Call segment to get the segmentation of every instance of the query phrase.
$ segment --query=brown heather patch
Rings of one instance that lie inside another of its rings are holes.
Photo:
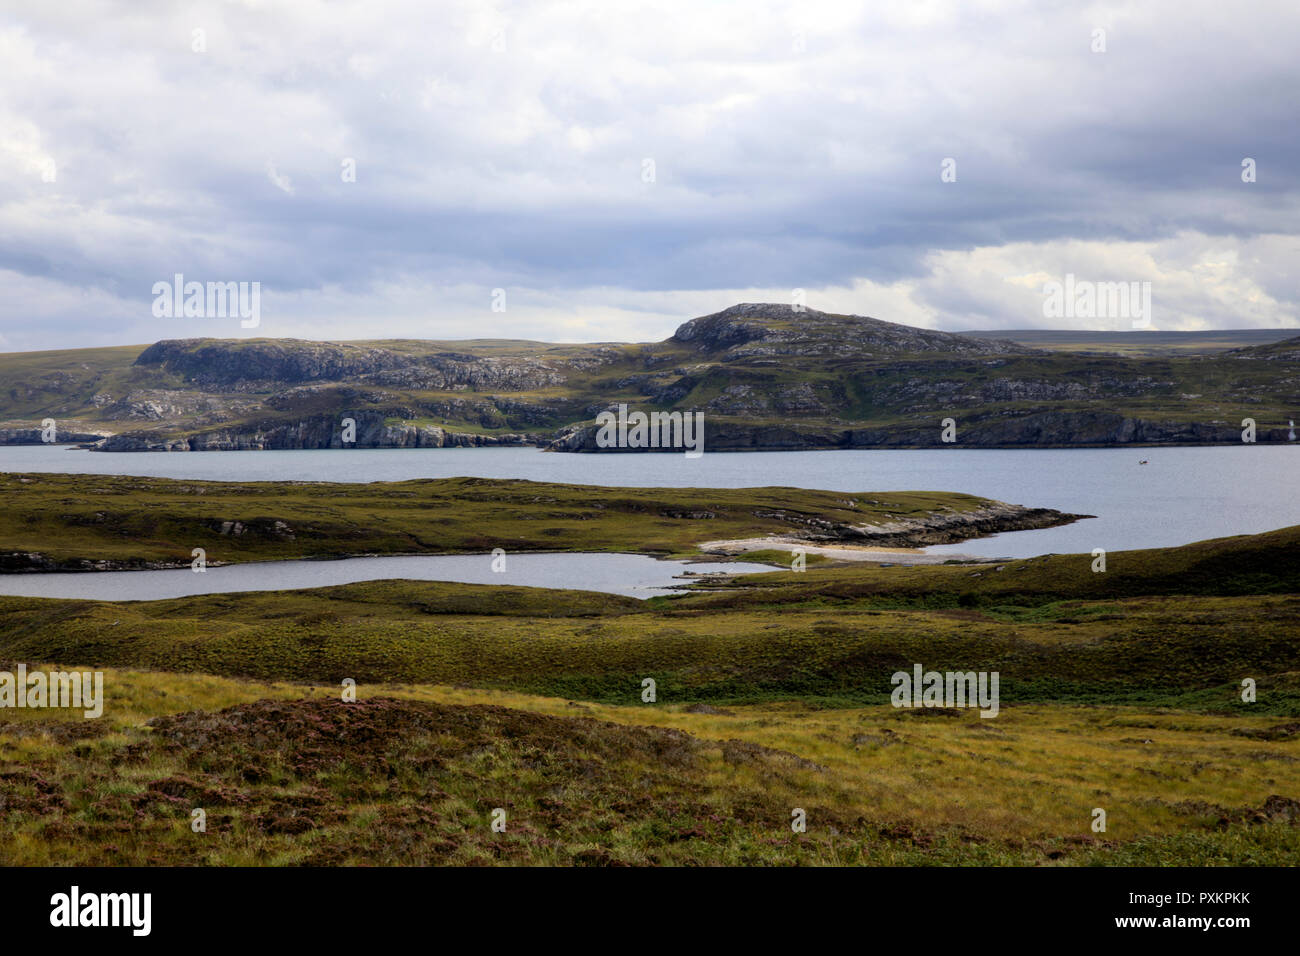
[[[151,782],[129,802],[136,814],[184,820],[193,806],[208,809],[210,832],[277,845],[290,841],[298,862],[326,866],[374,860],[375,847],[382,847],[382,862],[415,863],[550,862],[605,866],[652,860],[617,844],[629,830],[643,832],[646,844],[672,849],[702,842],[710,849],[753,827],[776,833],[789,826],[789,800],[765,791],[760,783],[822,768],[795,754],[739,740],[707,741],[677,729],[620,724],[578,716],[557,716],[490,705],[457,705],[379,697],[347,703],[337,699],[259,700],[214,712],[189,712],[150,719],[148,743],[135,749],[133,761],[184,768]],[[492,833],[488,824],[493,807],[509,808],[506,834]],[[844,825],[831,809],[818,807],[819,819]],[[124,816],[101,807],[104,825]],[[212,815],[213,808],[235,808],[235,818]],[[710,777],[721,769],[727,780]]]
[[[63,809],[66,805],[59,784],[32,770],[17,769],[0,773],[0,815],[19,811],[40,814],[52,813]]]
[[[434,771],[453,760],[486,756],[502,745],[525,754],[524,767],[531,769],[547,766],[553,771],[570,771],[581,779],[602,773],[599,758],[616,759],[634,753],[664,767],[691,768],[701,745],[688,734],[678,730],[625,726],[582,718],[555,717],[487,705],[464,706],[417,702],[382,697],[347,703],[337,700],[282,701],[266,700],[232,707],[215,714],[199,712],[154,718],[149,721],[159,748],[184,755],[213,772],[249,773],[250,768],[269,774],[273,764],[281,764],[298,777],[347,768],[368,773],[395,773],[392,747],[404,747],[417,738],[424,740],[414,768]]]
[[[1233,735],[1255,739],[1273,741],[1294,739],[1300,732],[1300,722],[1291,722],[1266,728],[1238,728],[1231,731]]]
[[[5,736],[18,738],[39,735],[47,736],[57,743],[66,744],[102,737],[111,730],[107,722],[99,720],[76,719],[64,721],[58,720],[31,721],[0,723],[0,736]]]

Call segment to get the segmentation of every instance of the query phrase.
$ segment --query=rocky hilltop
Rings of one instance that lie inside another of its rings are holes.
[[[426,390],[487,389],[518,391],[562,384],[565,377],[543,363],[532,359],[510,361],[452,352],[411,353],[382,348],[291,339],[242,342],[205,339],[163,340],[144,350],[134,364],[138,366],[156,366],[201,387],[257,392],[271,386],[344,381]]]
[[[1119,355],[1051,350],[1005,340],[921,329],[871,318],[765,303],[744,303],[686,321],[663,343],[566,345],[501,340],[317,342],[288,339],[165,339],[149,346],[0,355],[0,443],[36,443],[43,419],[57,420],[60,438],[103,450],[208,450],[343,447],[347,419],[357,447],[428,447],[534,444],[560,451],[634,451],[598,447],[595,418],[609,408],[703,413],[706,450],[966,446],[1001,447],[1240,442],[1244,419],[1253,419],[1258,442],[1288,442],[1291,420],[1300,417],[1300,338],[1206,354]],[[941,421],[953,419],[955,442],[944,443]]]
[[[823,355],[868,358],[878,353],[931,352],[964,355],[993,355],[1022,354],[1033,351],[1009,341],[977,339],[951,333],[927,330],[862,316],[843,317],[807,308],[797,310],[791,305],[763,303],[742,303],[711,315],[690,320],[679,327],[670,341],[687,344],[698,351],[733,359],[750,357]]]
[[[1238,349],[1231,350],[1228,354],[1234,358],[1251,359],[1274,362],[1300,362],[1300,336],[1295,336],[1278,342]]]

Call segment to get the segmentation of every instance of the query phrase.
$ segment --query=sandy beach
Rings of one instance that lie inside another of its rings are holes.
[[[941,564],[946,561],[959,560],[994,564],[992,560],[971,555],[955,554],[931,555],[920,549],[839,545],[831,546],[789,537],[760,537],[754,538],[708,541],[700,545],[701,551],[712,554],[735,555],[764,550],[791,550],[802,547],[806,554],[823,556],[834,560],[905,565],[922,565]]]

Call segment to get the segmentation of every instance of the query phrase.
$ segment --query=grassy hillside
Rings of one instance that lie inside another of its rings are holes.
[[[64,413],[73,410],[98,421],[102,416],[93,404],[94,396],[103,390],[128,388],[134,383],[151,380],[152,375],[132,365],[145,346],[128,345],[116,347],[53,350],[0,355],[0,419],[38,419],[50,415],[77,417]]]
[[[1300,577],[1296,573],[1300,527],[1254,538],[1229,538],[1183,548],[1113,553],[1106,573],[1092,575],[1087,554],[1009,563],[1001,571],[966,567],[828,568],[738,579],[747,589],[639,601],[588,592],[392,581],[288,592],[261,592],[121,603],[0,598],[0,654],[17,659],[64,659],[106,666],[192,671],[270,680],[387,680],[470,685],[619,703],[636,701],[644,678],[656,679],[662,699],[677,702],[733,703],[796,698],[838,706],[887,702],[892,673],[918,662],[935,669],[1000,671],[1002,700],[1148,704],[1199,710],[1300,716]],[[1260,701],[1243,705],[1237,690],[1246,676],[1260,683]],[[1239,574],[1217,578],[1206,568],[1239,565]]]
[[[837,567],[738,579],[735,587],[643,601],[585,592],[396,581],[147,602],[96,602],[0,598],[0,666],[105,668],[105,716],[88,722],[53,709],[0,711],[0,864],[648,864],[1291,865],[1300,855],[1300,527],[1170,549],[1111,553],[1105,574],[1088,571],[1091,555],[1060,555],[999,566]],[[998,670],[1002,706],[992,720],[963,709],[900,710],[889,705],[890,675],[918,663],[933,670]],[[1257,702],[1240,700],[1244,677],[1257,681]],[[1108,812],[1106,833],[1089,828],[1096,807]],[[356,703],[340,699],[346,678],[359,683]],[[207,832],[190,829],[193,809],[206,811]],[[794,810],[807,812],[807,832],[790,830]],[[505,833],[490,829],[495,809],[506,810]],[[641,699],[645,677],[657,681],[655,701]]]
[[[1178,547],[1108,553],[1105,573],[1092,572],[1092,555],[1050,555],[1008,561],[992,567],[947,566],[894,569],[867,567],[825,568],[814,575],[772,574],[742,578],[747,590],[715,597],[708,602],[715,607],[787,606],[810,603],[829,608],[844,605],[986,608],[1013,605],[1031,606],[1054,600],[1079,599],[1100,600],[1148,595],[1243,596],[1300,592],[1300,529],[1293,527],[1265,533],[1207,540]]]
[[[462,478],[362,484],[311,482],[207,482],[123,476],[0,473],[0,492],[8,505],[0,514],[0,565],[19,570],[105,561],[131,567],[154,563],[189,565],[193,548],[204,548],[210,563],[369,554],[489,552],[498,546],[509,551],[612,551],[683,554],[709,539],[795,533],[847,536],[854,525],[962,516],[990,507],[988,499],[954,493],[912,492],[851,494],[786,488],[727,489],[607,488],[498,479]],[[1043,527],[1070,519],[1054,511],[1026,509],[1025,515],[1008,514],[988,525],[987,532],[1023,527]],[[981,530],[977,528],[952,538],[957,541]]]

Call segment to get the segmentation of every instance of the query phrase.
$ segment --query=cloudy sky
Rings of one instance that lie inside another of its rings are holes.
[[[1127,328],[1126,319],[1045,319],[1043,283],[1054,280],[1150,282],[1155,329],[1290,326],[1300,322],[1299,4],[1279,2],[815,2],[567,0],[546,3],[293,0],[188,3],[171,0],[0,0],[0,349],[17,350],[150,342],[164,337],[266,335],[329,339],[510,337],[565,341],[658,341],[684,320],[741,301],[786,301],[803,288],[808,306],[937,328]],[[237,319],[154,317],[152,286],[179,273],[193,281],[260,282],[261,327],[243,331]],[[1242,182],[1246,158],[1254,160],[1255,182]],[[505,289],[505,311],[493,311],[495,289]]]

